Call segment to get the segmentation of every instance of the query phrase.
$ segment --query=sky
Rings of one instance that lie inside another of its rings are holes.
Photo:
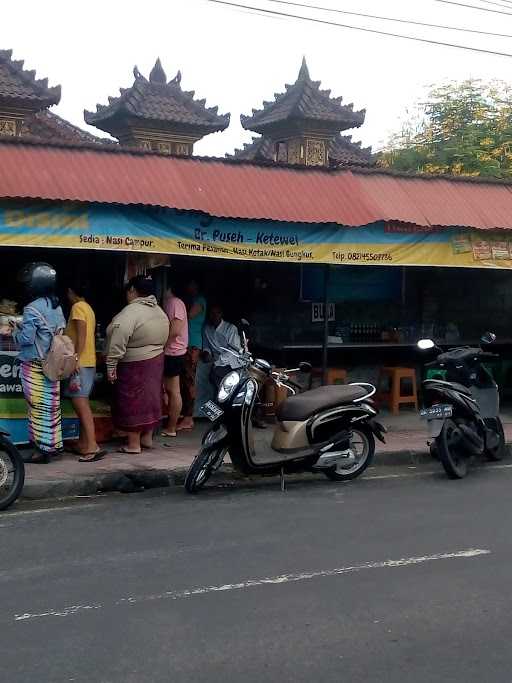
[[[311,76],[346,102],[367,110],[365,125],[353,132],[353,139],[379,150],[431,84],[468,78],[501,79],[512,84],[512,58],[470,52],[291,19],[275,18],[210,3],[205,0],[89,0],[85,3],[56,0],[28,0],[3,6],[0,28],[0,48],[12,48],[16,59],[24,59],[27,68],[36,69],[38,77],[48,77],[51,85],[62,84],[62,100],[53,110],[76,125],[96,133],[83,122],[83,108],[95,111],[96,103],[106,104],[108,96],[117,96],[120,88],[132,85],[134,64],[146,76],[159,56],[170,80],[180,68],[183,88],[207,99],[208,106],[219,105],[219,113],[231,112],[231,124],[225,132],[209,135],[195,146],[195,154],[221,156],[250,141],[252,133],[243,130],[238,119],[285,89],[283,84],[295,82],[302,58],[306,56]],[[316,17],[338,22],[491,50],[512,53],[512,0],[457,0],[466,3],[511,14],[497,14],[460,7],[433,0],[298,0],[319,6],[509,34],[511,38],[498,38],[438,29],[431,29],[279,5],[268,0],[237,0],[243,4]]]

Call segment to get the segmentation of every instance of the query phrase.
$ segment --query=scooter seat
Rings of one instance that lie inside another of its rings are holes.
[[[301,421],[306,420],[315,414],[338,406],[352,403],[354,400],[362,398],[369,393],[367,389],[359,386],[343,385],[329,385],[305,392],[305,393],[290,397],[278,406],[276,413],[278,420],[283,421]]]

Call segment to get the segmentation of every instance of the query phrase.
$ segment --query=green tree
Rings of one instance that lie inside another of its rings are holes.
[[[504,83],[496,81],[486,84],[476,80],[469,80],[458,83],[454,82],[430,89],[427,101],[418,105],[416,114],[409,118],[400,132],[392,137],[385,149],[379,156],[378,163],[382,166],[404,171],[417,171],[435,174],[471,175],[504,178],[512,176],[512,89]]]

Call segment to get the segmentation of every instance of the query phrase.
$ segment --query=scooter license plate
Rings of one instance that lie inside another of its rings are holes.
[[[220,408],[214,402],[210,400],[201,407],[201,411],[207,418],[213,422],[217,421],[225,412]]]
[[[448,404],[438,404],[440,405],[435,405],[428,408],[425,408],[420,411],[420,417],[427,420],[447,418],[453,416],[453,406]]]

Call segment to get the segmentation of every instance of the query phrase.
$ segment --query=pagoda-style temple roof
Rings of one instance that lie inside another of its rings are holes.
[[[0,50],[0,100],[3,105],[8,105],[14,108],[21,108],[25,110],[37,111],[56,104],[60,101],[61,93],[60,86],[48,87],[48,79],[36,79],[35,71],[28,71],[23,68],[23,60],[12,60],[12,50]]]
[[[372,153],[371,147],[362,148],[361,142],[353,142],[350,135],[343,135],[339,134],[330,142],[329,151],[329,157],[330,165],[350,165],[369,166],[374,165],[374,159]],[[245,143],[242,149],[236,149],[232,155],[228,154],[226,158],[232,158],[250,161],[274,161],[275,149],[274,143],[270,138],[262,136],[253,138],[251,143]]]
[[[192,128],[205,134],[223,130],[229,125],[230,114],[218,115],[218,107],[208,108],[204,99],[200,100],[194,99],[195,91],[184,91],[181,87],[181,75],[180,70],[170,82],[158,58],[147,79],[134,67],[135,81],[129,89],[120,89],[120,97],[109,97],[109,105],[97,105],[96,112],[85,111],[84,116],[86,123],[109,133],[115,131],[118,122],[128,119],[137,119],[157,123]]]
[[[320,90],[320,81],[312,81],[304,57],[296,82],[292,85],[287,84],[285,92],[281,94],[276,94],[274,102],[264,102],[262,110],[253,110],[252,116],[241,116],[241,123],[244,128],[258,133],[265,134],[276,128],[285,126],[291,121],[306,121],[319,124],[336,131],[345,130],[361,126],[365,118],[365,110],[353,111],[353,104],[341,105],[342,97],[332,98],[329,90]]]

